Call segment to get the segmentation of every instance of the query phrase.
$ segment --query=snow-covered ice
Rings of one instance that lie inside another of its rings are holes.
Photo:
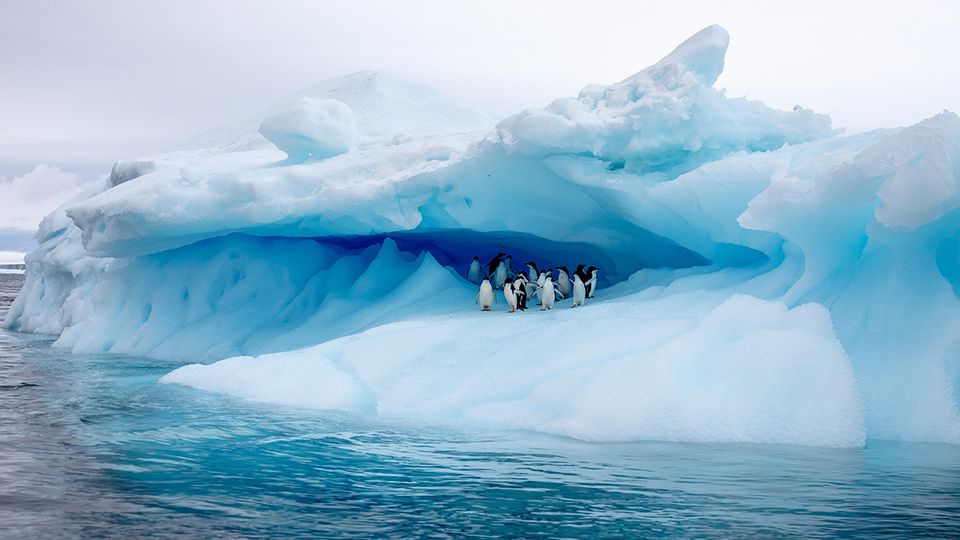
[[[730,37],[713,25],[696,34],[656,64],[612,85],[589,85],[580,93],[493,123],[401,77],[364,72],[323,82],[241,122],[203,134],[176,152],[118,163],[103,184],[69,202],[46,218],[38,231],[39,248],[27,256],[27,281],[4,324],[17,330],[59,334],[58,344],[79,351],[109,351],[191,361],[162,380],[259,401],[398,418],[536,430],[596,441],[652,439],[859,446],[869,437],[960,443],[960,184],[960,117],[945,111],[912,126],[843,136],[825,115],[801,108],[783,112],[714,88]],[[601,267],[599,293],[579,310],[562,300],[553,311],[508,314],[502,296],[493,313],[480,313],[465,272],[475,254],[487,259],[499,250],[511,253],[515,265],[532,258],[545,267],[586,263]]]
[[[357,148],[358,140],[358,131],[351,109],[345,103],[332,99],[316,99],[301,97],[285,108],[264,119],[258,131],[267,140],[286,153],[290,161],[297,162],[309,159],[323,159],[348,152]]]

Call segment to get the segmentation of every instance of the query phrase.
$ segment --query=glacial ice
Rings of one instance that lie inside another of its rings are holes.
[[[351,109],[345,103],[332,99],[314,99],[301,96],[287,107],[265,118],[259,128],[259,133],[279,149],[285,152],[292,163],[312,159],[322,159],[338,155],[356,149],[359,137],[356,124]]]
[[[722,69],[729,36],[714,25],[691,37],[661,61],[614,85],[589,85],[577,96],[518,113],[486,131],[481,118],[406,80],[365,72],[321,83],[249,119],[203,135],[180,151],[118,164],[103,185],[65,204],[41,223],[38,248],[27,257],[27,281],[4,324],[11,329],[59,334],[57,344],[78,351],[108,351],[190,362],[162,380],[266,402],[387,417],[536,430],[596,441],[652,439],[858,446],[871,437],[960,443],[960,117],[945,111],[913,126],[841,136],[824,115],[807,110],[779,111],[743,98],[730,98],[713,86]],[[544,266],[594,264],[601,268],[600,291],[584,308],[507,315],[503,299],[492,313],[480,313],[464,273],[474,255],[488,258],[499,250]]]

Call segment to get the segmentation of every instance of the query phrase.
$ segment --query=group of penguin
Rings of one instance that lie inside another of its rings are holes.
[[[513,270],[511,257],[501,251],[487,265],[485,274],[478,257],[474,257],[468,269],[467,280],[479,285],[476,301],[482,311],[491,311],[496,299],[495,290],[501,290],[511,312],[526,311],[527,301],[535,296],[539,298],[541,311],[553,308],[557,299],[572,297],[572,307],[582,306],[586,298],[592,298],[596,287],[599,268],[580,264],[572,274],[565,266],[557,266],[558,279],[553,281],[553,268],[539,270],[535,262],[526,262],[527,272]]]

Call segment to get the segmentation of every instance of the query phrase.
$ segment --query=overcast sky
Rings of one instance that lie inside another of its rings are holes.
[[[160,152],[206,129],[254,113],[300,88],[330,77],[365,69],[392,71],[430,84],[454,98],[497,117],[565,95],[574,95],[589,82],[615,82],[658,60],[687,37],[708,24],[719,23],[732,34],[725,72],[716,84],[733,96],[747,96],[784,109],[797,104],[828,114],[848,132],[910,124],[945,109],[960,110],[960,30],[960,1],[869,2],[809,1],[791,3],[751,1],[575,2],[549,1],[387,1],[115,0],[0,0],[0,196],[5,182],[10,193],[0,201],[0,239],[14,204],[45,208],[76,192],[75,184],[107,171],[114,160]],[[49,177],[56,190],[39,190],[23,187]],[[17,223],[31,220],[20,212]]]

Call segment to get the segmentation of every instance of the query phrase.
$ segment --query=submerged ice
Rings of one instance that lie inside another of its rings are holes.
[[[712,87],[723,68],[728,35],[715,25],[691,37],[658,63],[612,85],[590,85],[578,94],[491,124],[413,82],[366,72],[328,81],[292,97],[251,119],[206,134],[175,153],[119,163],[102,186],[65,204],[41,223],[38,248],[27,257],[27,283],[4,322],[10,329],[59,334],[58,344],[79,351],[110,351],[192,362],[162,380],[267,402],[401,418],[530,429],[599,441],[647,439],[767,442],[856,447],[869,437],[960,443],[960,210],[960,118],[946,111],[911,127],[840,136],[825,115],[806,110],[778,111]],[[464,278],[475,254],[486,260],[499,251],[549,267],[586,261],[602,268],[598,294],[582,308],[508,315],[504,298],[487,314],[473,306],[477,286]]]

